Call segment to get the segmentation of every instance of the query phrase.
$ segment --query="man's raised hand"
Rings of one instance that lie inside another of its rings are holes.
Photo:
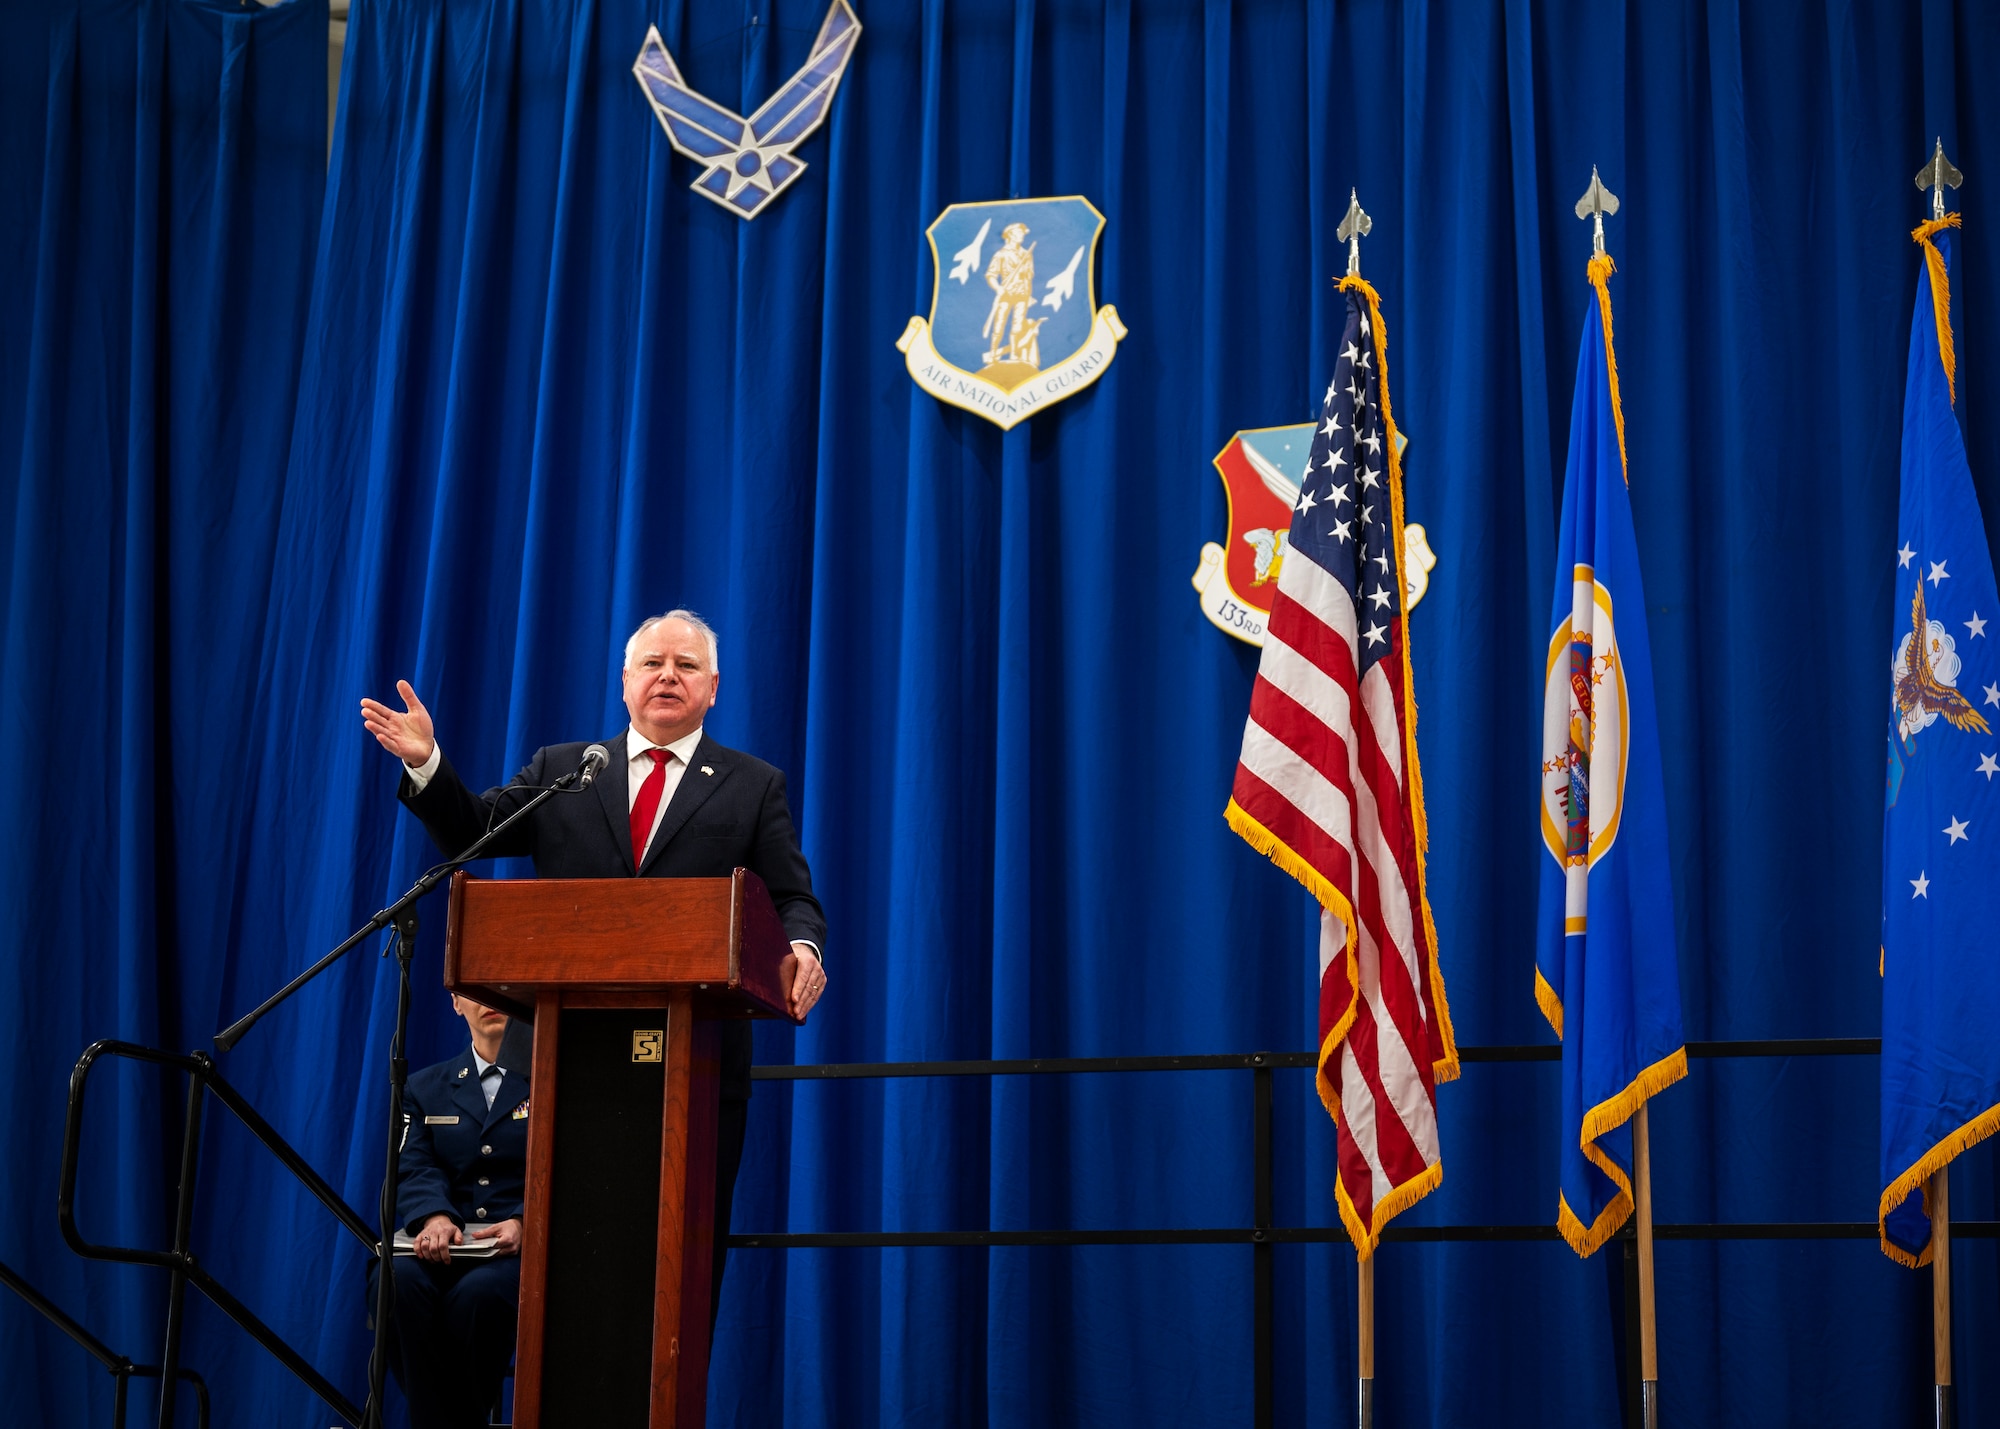
[[[371,698],[361,699],[361,712],[364,725],[384,749],[412,768],[420,768],[430,757],[436,742],[431,716],[408,681],[399,679],[396,689],[406,708],[400,713]]]

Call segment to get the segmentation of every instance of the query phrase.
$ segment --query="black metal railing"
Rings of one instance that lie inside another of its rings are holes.
[[[1274,1248],[1279,1245],[1346,1243],[1351,1238],[1340,1225],[1280,1226],[1274,1224],[1273,1076],[1277,1070],[1316,1068],[1313,1053],[1250,1053],[1136,1057],[1054,1058],[758,1066],[752,1069],[752,1080],[797,1082],[897,1078],[1179,1072],[1250,1071],[1253,1075],[1249,1111],[1253,1164],[1252,1222],[1247,1226],[1197,1228],[755,1233],[729,1236],[731,1248],[775,1250],[852,1248],[1246,1245],[1253,1254],[1254,1424],[1262,1429],[1275,1423],[1273,1368]],[[1676,1241],[1876,1239],[1877,1225],[1867,1222],[1655,1223],[1655,1238]],[[1879,1038],[1813,1038],[1688,1042],[1689,1059],[1880,1055]],[[1400,1225],[1391,1223],[1380,1235],[1384,1243],[1480,1243],[1560,1240],[1554,1224]],[[1560,1062],[1560,1044],[1460,1046],[1461,1064]],[[1627,1411],[1632,1424],[1639,1423],[1638,1335],[1627,1333]],[[1952,1235],[1963,1238],[2000,1238],[2000,1221],[1953,1221]],[[1619,1235],[1625,1246],[1628,1302],[1637,1294],[1631,1223]],[[1636,1308],[1626,1320],[1636,1326]]]
[[[171,1279],[162,1365],[134,1365],[113,1353],[1,1265],[0,1277],[118,1376],[118,1411],[122,1425],[127,1381],[137,1376],[161,1379],[162,1424],[171,1423],[175,1386],[184,1379],[195,1385],[203,1424],[209,1407],[206,1385],[179,1364],[186,1288],[191,1283],[351,1425],[359,1425],[362,1413],[294,1348],[225,1289],[195,1258],[190,1246],[203,1105],[211,1092],[373,1255],[377,1254],[377,1234],[220,1074],[206,1053],[180,1055],[109,1039],[88,1047],[72,1074],[59,1191],[59,1220],[66,1243],[84,1258],[161,1268]],[[1340,1225],[1279,1226],[1274,1223],[1275,1156],[1272,1101],[1276,1071],[1314,1068],[1312,1053],[1251,1053],[1134,1057],[1053,1058],[763,1066],[752,1068],[753,1080],[790,1082],[931,1077],[1247,1071],[1251,1073],[1252,1217],[1247,1227],[760,1233],[731,1235],[730,1247],[748,1250],[920,1247],[1245,1245],[1253,1254],[1254,1423],[1273,1424],[1274,1249],[1280,1245],[1343,1243],[1350,1238]],[[74,1209],[86,1086],[92,1066],[108,1055],[180,1070],[190,1077],[172,1246],[165,1251],[93,1244],[78,1231]],[[1653,1233],[1660,1240],[1875,1239],[1876,1224],[1862,1222],[1656,1223]],[[1687,1043],[1690,1059],[1880,1055],[1878,1038],[1831,1038]],[[1484,1243],[1558,1240],[1553,1224],[1391,1225],[1381,1235],[1384,1243]],[[1461,1064],[1558,1062],[1561,1048],[1553,1044],[1460,1047]],[[2000,1221],[1954,1221],[1952,1233],[1962,1238],[2000,1239]],[[1624,1231],[1628,1300],[1636,1287],[1629,1224]],[[1638,1413],[1638,1374],[1626,1374],[1630,1413]],[[1627,1358],[1637,1356],[1636,1334],[1627,1334]]]
[[[361,1411],[301,1354],[214,1278],[192,1253],[191,1240],[203,1107],[211,1094],[362,1243],[371,1259],[378,1253],[378,1235],[220,1073],[205,1052],[181,1055],[109,1039],[93,1043],[83,1054],[71,1075],[58,1200],[58,1216],[63,1237],[73,1251],[88,1259],[160,1268],[168,1272],[170,1284],[162,1365],[151,1372],[162,1381],[160,1424],[172,1425],[185,1324],[185,1290],[191,1284],[291,1371],[351,1426],[360,1424]],[[189,1077],[172,1245],[168,1250],[102,1245],[86,1240],[77,1227],[74,1208],[87,1082],[93,1066],[105,1056],[178,1069]],[[197,1391],[205,1423],[207,1391],[204,1385]]]
[[[0,1261],[0,1284],[13,1292],[89,1354],[112,1375],[114,1382],[114,1429],[125,1429],[131,1379],[160,1379],[161,1367],[133,1362],[129,1357],[116,1353],[6,1264]],[[193,1387],[196,1398],[197,1429],[206,1429],[210,1421],[210,1399],[206,1384],[197,1372],[184,1368],[177,1370],[177,1378]]]

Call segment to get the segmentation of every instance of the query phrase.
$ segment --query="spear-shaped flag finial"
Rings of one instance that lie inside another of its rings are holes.
[[[1593,166],[1592,178],[1585,193],[1575,206],[1577,218],[1594,218],[1593,249],[1595,255],[1604,255],[1605,249],[1603,220],[1605,216],[1617,214],[1620,205],[1617,196],[1603,186],[1596,167]]]
[[[1918,188],[1932,190],[1932,216],[1934,220],[1944,218],[1946,211],[1944,188],[1960,188],[1964,177],[1961,171],[1951,165],[1945,155],[1940,137],[1936,142],[1933,159],[1917,174],[1915,181]]]
[[[1337,238],[1348,243],[1347,276],[1359,276],[1359,239],[1372,231],[1372,219],[1359,205],[1356,190],[1350,189],[1350,206],[1337,230]]]

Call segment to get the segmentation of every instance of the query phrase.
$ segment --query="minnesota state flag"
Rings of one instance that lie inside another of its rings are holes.
[[[1948,232],[1960,219],[1955,213],[1914,230],[1927,259],[1918,285],[1906,381],[1892,632],[1883,868],[1880,1236],[1883,1252],[1905,1265],[1925,1265],[1933,1253],[1925,1184],[1931,1174],[2000,1126],[2000,802],[2000,745],[1992,726],[2000,714],[2000,597],[1953,403],[1955,370],[1949,311]]]
[[[1631,1119],[1649,1096],[1686,1074],[1663,782],[1643,591],[1625,468],[1624,431],[1612,338],[1609,258],[1599,253],[1587,270],[1598,299],[1586,316],[1576,377],[1546,668],[1540,818],[1545,850],[1539,893],[1536,993],[1543,1012],[1562,1041],[1562,1127],[1558,1227],[1578,1255],[1590,1255],[1617,1231],[1633,1210]]]

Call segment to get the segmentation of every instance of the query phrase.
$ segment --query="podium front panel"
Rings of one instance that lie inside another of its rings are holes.
[[[548,1256],[541,1373],[540,1421],[544,1429],[647,1429],[651,1396],[665,1073],[664,1046],[669,1010],[661,1007],[561,1010],[560,1114],[557,1118],[548,1223]],[[635,1060],[649,1057],[657,1044],[660,1060]]]

